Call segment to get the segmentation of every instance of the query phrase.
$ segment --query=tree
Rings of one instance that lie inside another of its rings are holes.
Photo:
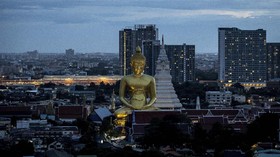
[[[119,95],[119,90],[120,84],[120,80],[118,80],[114,85],[114,90],[116,95]]]
[[[106,102],[105,95],[104,94],[104,90],[102,89],[98,89],[95,94],[96,94],[96,97],[94,101],[95,103],[99,103]]]
[[[7,89],[7,87],[3,85],[0,85],[0,89]]]
[[[231,127],[227,126],[224,126],[219,123],[214,123],[216,124],[213,124],[212,128],[209,132],[209,144],[210,148],[214,148],[215,150],[215,156],[217,156],[221,154],[225,149],[235,149],[239,148],[240,142],[235,140],[237,136],[236,135]]]
[[[15,127],[16,127],[16,123],[18,119],[16,116],[12,116],[11,121],[11,125]]]
[[[70,97],[69,92],[64,90],[60,90],[62,89],[58,90],[57,89],[56,95],[57,93],[56,97],[60,99],[69,99]]]
[[[188,102],[191,103],[195,101],[197,96],[199,96],[200,97],[202,102],[203,102],[205,98],[205,94],[204,85],[196,82],[188,82],[188,81],[181,84],[174,82],[173,81],[174,88],[179,99],[186,98],[190,101]]]
[[[255,87],[251,87],[247,93],[250,94],[256,94],[257,92],[256,88]]]
[[[104,132],[108,132],[109,130],[109,132],[113,130],[113,123],[112,125],[113,121],[114,116],[113,118],[113,116],[108,116],[110,117],[105,117],[102,122],[101,131]]]
[[[88,87],[88,90],[95,91],[97,87],[95,83],[93,82],[92,81]]]
[[[72,123],[79,128],[80,132],[82,135],[86,133],[89,127],[90,123],[88,121],[78,118],[79,119],[75,119],[77,120]]]
[[[123,148],[123,149],[115,151],[116,152],[106,152],[106,155],[104,156],[109,157],[142,157],[139,155],[141,154],[133,150],[130,146],[127,146]]]
[[[86,144],[86,145],[90,147],[92,146],[96,146],[97,144],[97,142],[95,140],[97,136],[97,134],[95,130],[95,125],[92,123],[90,123],[87,128],[85,128],[86,130],[80,139],[81,142]]]
[[[142,152],[141,156],[144,157],[164,157],[164,154],[158,150],[152,150],[154,149],[150,150],[149,150]]]
[[[181,118],[184,116],[182,115],[168,115],[161,120],[159,119],[153,119],[150,124],[145,129],[145,133],[144,137],[143,142],[144,145],[151,146],[155,145],[157,147],[165,145],[172,145],[170,146],[179,145],[183,145],[183,144],[188,142],[189,140],[189,134],[180,129],[181,124],[189,125],[189,120],[185,118]]]
[[[207,71],[203,71],[199,69],[195,69],[195,75],[197,79],[202,80],[217,80],[218,78],[218,73],[213,69]]]
[[[273,113],[265,113],[259,117],[254,121],[250,124],[248,126],[247,136],[249,141],[251,145],[257,142],[274,142],[278,141],[278,135],[279,121],[279,117],[277,114]]]
[[[245,92],[245,89],[243,85],[240,84],[242,83],[237,82],[239,83],[236,83],[231,86],[232,90],[233,93],[242,94],[246,93]]]
[[[75,85],[75,90],[78,91],[84,91],[84,86],[82,85]]]
[[[192,140],[192,146],[193,150],[197,153],[196,154],[200,155],[205,154],[207,146],[208,146],[208,136],[207,131],[203,129],[201,125],[199,123],[195,125],[194,126]]]
[[[17,157],[27,156],[30,156],[34,154],[34,147],[32,143],[26,140],[21,140],[17,143],[19,144],[16,144],[11,147],[11,152],[14,153],[9,155]]]
[[[54,89],[56,86],[56,84],[51,82],[48,82],[50,83],[46,83],[39,86],[42,88],[50,88]]]

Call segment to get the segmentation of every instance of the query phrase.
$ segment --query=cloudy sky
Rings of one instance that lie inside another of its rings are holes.
[[[252,30],[261,28],[267,30],[267,42],[280,42],[280,0],[0,0],[0,52],[24,52],[33,50],[37,50],[41,53],[46,52],[59,52],[64,53],[65,49],[72,48],[77,52],[111,52],[118,53],[118,34],[120,30],[128,26],[133,26],[136,24],[155,24],[159,30],[159,35],[164,34],[166,44],[183,44],[183,43],[195,45],[197,53],[203,53],[208,52],[217,53],[218,27],[237,27],[241,29]]]

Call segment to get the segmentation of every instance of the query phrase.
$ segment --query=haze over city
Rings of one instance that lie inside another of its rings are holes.
[[[23,52],[37,50],[41,53],[48,52],[57,52],[64,53],[65,49],[72,48],[77,52],[89,53],[92,52],[107,52],[118,53],[119,35],[119,30],[123,29],[128,26],[132,27],[136,24],[155,24],[159,31],[159,35],[164,34],[166,44],[181,44],[183,43],[196,45],[196,53],[204,53],[206,52],[217,53],[218,49],[218,27],[235,27],[248,30],[263,29],[267,31],[267,42],[277,42],[280,38],[279,30],[280,22],[280,2],[276,0],[268,0],[264,1],[254,0],[233,1],[215,0],[194,1],[188,0],[174,0],[170,1],[150,0],[109,0],[105,1],[93,0],[70,1],[54,0],[44,0],[40,1],[34,0],[1,0],[0,5],[0,52]]]

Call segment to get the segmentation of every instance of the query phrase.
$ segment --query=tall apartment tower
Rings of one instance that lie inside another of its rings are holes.
[[[154,76],[156,73],[156,62],[158,58],[160,51],[160,41],[158,40],[145,40],[141,43],[143,43],[142,50],[143,53],[146,58],[146,65],[144,73],[149,75]]]
[[[238,82],[248,87],[252,86],[257,87],[263,86],[265,84],[267,72],[266,59],[267,54],[266,45],[266,30],[261,29],[253,30],[243,30],[236,28],[218,28],[218,44],[219,66],[219,81],[223,82],[225,86],[229,86],[233,84]]]
[[[267,43],[267,63],[268,75],[267,79],[269,80],[273,79],[280,78],[280,43]]]
[[[158,30],[155,25],[135,25],[134,28],[126,28],[122,30],[119,31],[119,59],[121,70],[120,69],[121,75],[124,75],[131,74],[130,61],[131,56],[132,56],[135,51],[136,47],[138,46],[142,47],[143,45],[143,41],[150,40],[158,40]]]
[[[187,81],[194,81],[195,79],[195,45],[188,45],[185,44],[181,45],[166,45],[165,48],[168,58],[170,62],[170,66],[171,70],[170,72],[172,77],[172,81],[181,83]]]
[[[27,53],[29,58],[32,59],[38,59],[39,58],[39,54],[38,50],[33,50],[35,51],[28,51]]]
[[[66,49],[65,52],[67,58],[71,58],[74,57],[74,49]]]

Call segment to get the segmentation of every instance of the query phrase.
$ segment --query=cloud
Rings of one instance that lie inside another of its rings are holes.
[[[113,21],[121,21],[132,22],[141,20],[158,19],[182,20],[190,18],[198,18],[196,19],[202,18],[206,18],[218,16],[222,18],[222,17],[227,18],[229,17],[234,18],[253,18],[261,16],[265,16],[280,15],[280,11],[276,10],[268,10],[231,10],[209,9],[188,10],[178,9],[170,9],[156,8],[150,9],[152,8],[136,7],[124,7],[122,8],[108,8],[104,10],[113,10],[117,12],[115,15],[105,17],[106,20]]]
[[[112,0],[108,1],[66,1],[68,2],[55,0],[41,1],[28,0],[26,1],[8,1],[0,2],[1,13],[0,22],[14,22],[18,23],[37,22],[45,22],[63,24],[95,23],[98,22],[132,22],[150,20],[160,20],[164,19],[168,20],[186,20],[189,18],[229,18],[255,18],[261,16],[267,16],[271,17],[280,15],[280,11],[277,9],[263,9],[256,4],[249,6],[254,6],[250,9],[248,9],[248,3],[253,4],[249,1],[227,2],[226,4],[224,1],[218,0],[198,2],[177,0],[171,1],[159,1],[155,0],[151,1],[144,0],[140,1],[121,0],[117,1]],[[271,3],[264,3],[267,5],[261,5],[266,8],[272,4],[280,4],[275,1],[271,1]],[[218,4],[214,8],[214,4]]]
[[[159,26],[159,30],[170,36],[167,40],[174,43],[186,42],[190,42],[196,45],[196,48],[200,48],[208,49],[211,45],[205,47],[205,43],[209,43],[214,41],[217,33],[217,28],[221,26],[230,27],[234,26],[249,29],[262,28],[273,31],[272,35],[275,41],[279,40],[278,30],[280,18],[280,0],[268,0],[264,1],[256,0],[236,0],[232,1],[218,0],[201,0],[197,1],[191,0],[96,0],[20,0],[0,0],[0,42],[0,48],[10,50],[17,48],[19,50],[24,47],[33,49],[40,45],[45,49],[63,49],[72,45],[85,49],[89,49],[93,50],[99,47],[100,51],[104,48],[109,48],[107,42],[111,43],[113,51],[117,50],[118,31],[127,26],[132,26],[135,24],[155,24]],[[201,39],[208,40],[200,45]],[[216,45],[214,42],[211,49],[216,49]],[[211,38],[206,36],[211,34]],[[201,33],[202,29],[206,32]],[[270,32],[268,30],[268,38]],[[51,40],[52,44],[43,44],[50,43]]]

